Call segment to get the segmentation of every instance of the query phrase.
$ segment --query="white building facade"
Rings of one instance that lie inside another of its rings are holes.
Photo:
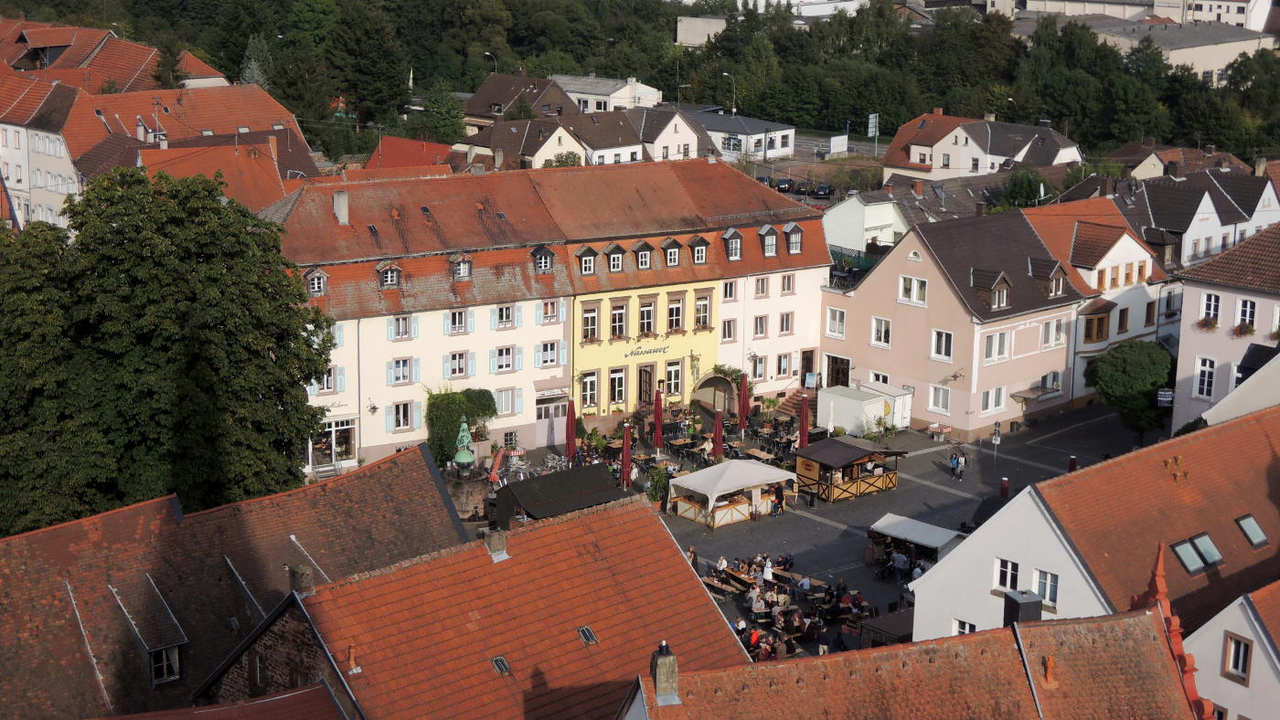
[[[1269,627],[1254,596],[1265,602],[1276,595],[1278,587],[1274,584],[1255,593],[1244,594],[1183,640],[1186,650],[1195,656],[1197,666],[1196,683],[1201,696],[1213,702],[1219,717],[1235,720],[1248,720],[1274,716],[1280,696],[1280,653],[1277,648],[1273,627]]]
[[[584,76],[557,74],[549,78],[562,88],[576,104],[580,113],[603,112],[641,107],[652,107],[662,102],[662,92],[658,89],[639,82],[635,76],[622,79],[598,77],[594,74]]]

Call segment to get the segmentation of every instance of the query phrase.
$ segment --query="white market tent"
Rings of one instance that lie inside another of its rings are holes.
[[[705,523],[713,527],[747,519],[752,509],[758,512],[767,511],[767,501],[762,500],[760,490],[770,485],[791,482],[795,476],[791,472],[753,460],[735,460],[726,461],[689,474],[671,479],[670,488],[677,514],[688,519]],[[725,504],[720,498],[740,492],[744,494],[743,500]],[[705,504],[688,498],[689,493],[707,498]]]
[[[870,527],[869,531],[907,542],[920,547],[936,550],[938,560],[966,537],[963,533],[923,522],[910,518],[891,513],[886,513]]]

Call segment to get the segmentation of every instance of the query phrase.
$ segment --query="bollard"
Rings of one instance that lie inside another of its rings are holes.
[[[1000,498],[1007,500],[1010,494],[1009,481],[1008,477],[1002,477],[1000,485]]]
[[[1077,457],[1074,455],[1069,456],[1067,471],[1072,472],[1078,468],[1078,464]]]

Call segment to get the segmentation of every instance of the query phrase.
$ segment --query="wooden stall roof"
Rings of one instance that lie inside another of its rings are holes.
[[[875,455],[888,457],[905,456],[906,452],[896,451],[881,447],[865,439],[849,436],[843,436],[819,441],[797,451],[796,455],[829,467],[845,467],[862,461]]]

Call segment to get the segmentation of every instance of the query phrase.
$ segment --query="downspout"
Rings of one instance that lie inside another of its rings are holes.
[[[1020,658],[1022,662],[1037,713],[1037,717],[1043,720],[1044,715],[1035,686],[1032,670],[1027,658],[1025,648],[1016,622],[1011,625],[1017,646]]]

